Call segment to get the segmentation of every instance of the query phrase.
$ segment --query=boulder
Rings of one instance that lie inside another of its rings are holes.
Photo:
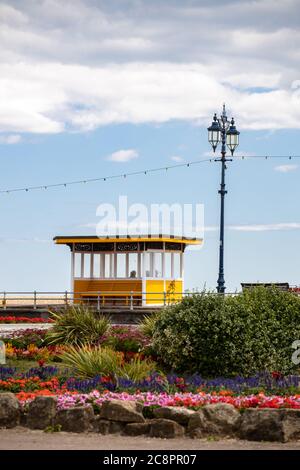
[[[217,404],[211,404],[203,406],[200,410],[191,416],[188,425],[187,432],[192,437],[204,437],[208,435],[227,436],[234,436],[238,428],[240,420],[240,413],[233,405],[227,404],[219,403]]]
[[[57,401],[55,397],[49,396],[40,396],[35,398],[29,405],[27,417],[27,426],[32,429],[44,429],[49,426],[53,426],[56,413]]]
[[[109,427],[110,421],[106,420],[100,418],[100,416],[96,416],[94,421],[93,428],[94,432],[98,432],[104,435],[110,434],[109,433]]]
[[[94,431],[105,435],[109,434],[113,434],[122,433],[126,425],[126,423],[122,422],[106,420],[107,419],[101,419],[99,415],[95,418],[94,425]]]
[[[109,421],[109,433],[111,434],[115,434],[122,433],[126,425],[126,423],[117,421]]]
[[[293,440],[299,440],[300,438],[300,409],[283,409],[285,410],[281,410],[282,417],[283,437],[283,441],[286,442]]]
[[[291,440],[295,440],[300,438],[300,410],[292,409],[247,409],[242,415],[239,432],[239,436],[241,439],[245,439],[253,441],[272,441],[287,442]]]
[[[149,433],[150,437],[169,438],[182,437],[185,433],[184,427],[180,425],[176,422],[171,420],[157,418],[159,419],[154,419],[150,420],[149,425],[150,425],[150,429]]]
[[[183,426],[188,425],[188,423],[191,417],[192,416],[196,413],[194,410],[190,410],[183,407],[173,407],[169,406],[171,407],[164,407],[156,408],[153,410],[153,414],[155,418],[157,418],[168,419],[177,422],[178,424],[185,425]]]
[[[137,436],[142,435],[149,434],[150,428],[150,423],[148,422],[144,422],[146,423],[130,423],[126,424],[124,430],[124,434],[128,435],[129,436]]]
[[[75,407],[58,411],[56,415],[55,422],[56,425],[61,425],[61,430],[64,431],[73,432],[77,433],[91,431],[93,430],[94,414],[93,408],[89,405],[90,406],[83,406]]]
[[[20,406],[18,400],[13,393],[0,393],[0,427],[8,428],[12,428],[16,426],[20,423]]]
[[[103,402],[101,407],[100,414],[101,419],[106,419],[112,421],[117,421],[127,423],[141,423],[145,421],[141,411],[142,411],[142,406],[140,403],[132,401],[114,400]]]

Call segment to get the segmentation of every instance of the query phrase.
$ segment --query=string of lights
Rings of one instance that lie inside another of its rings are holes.
[[[140,170],[132,172],[122,173],[114,175],[103,176],[95,178],[90,178],[79,180],[65,182],[23,187],[18,188],[0,189],[0,194],[7,194],[19,192],[27,192],[37,190],[46,190],[54,188],[67,188],[68,186],[91,183],[98,182],[105,182],[109,180],[125,178],[133,176],[144,175],[150,174],[156,172],[161,172],[184,167],[188,168],[194,165],[216,161],[216,158],[212,157],[206,159],[191,161],[178,164],[154,168]],[[249,160],[254,158],[265,159],[288,159],[290,160],[300,158],[300,156],[295,155],[285,156],[255,155],[251,156],[245,155],[234,157],[234,160]]]

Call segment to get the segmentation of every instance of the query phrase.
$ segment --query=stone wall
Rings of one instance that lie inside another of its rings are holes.
[[[12,428],[19,425],[35,429],[40,429],[50,431],[62,431],[79,433],[84,432],[91,432],[103,434],[113,434],[118,433],[129,436],[146,435],[151,437],[172,438],[186,436],[190,438],[204,438],[209,437],[236,438],[257,441],[272,441],[285,442],[300,439],[300,410],[290,409],[247,409],[241,412],[231,405],[225,404],[205,405],[199,411],[195,411],[179,407],[163,407],[154,409],[152,418],[147,420],[144,416],[144,408],[141,403],[118,400],[107,401],[102,404],[99,414],[95,414],[92,406],[80,406],[63,410],[57,410],[56,397],[38,397],[30,403],[27,410],[23,410],[14,394],[10,393],[0,393],[0,428]]]

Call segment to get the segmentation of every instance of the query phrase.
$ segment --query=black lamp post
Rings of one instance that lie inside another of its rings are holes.
[[[221,141],[221,158],[215,159],[215,161],[221,162],[221,181],[219,193],[221,197],[220,228],[219,260],[219,272],[217,284],[217,292],[223,294],[225,293],[224,265],[224,209],[225,195],[227,192],[225,189],[225,178],[226,162],[233,160],[226,158],[226,144],[229,149],[232,156],[239,143],[239,136],[240,132],[236,129],[233,117],[230,122],[226,114],[225,105],[224,103],[222,113],[219,119],[215,113],[212,124],[208,129],[208,139],[212,146],[214,152]]]

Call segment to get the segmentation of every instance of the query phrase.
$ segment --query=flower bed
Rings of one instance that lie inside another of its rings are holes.
[[[37,347],[34,343],[29,344],[26,348],[19,348],[15,347],[10,343],[6,343],[6,357],[13,359],[21,359],[34,360],[39,361],[40,365],[43,365],[46,361],[56,359],[64,350],[63,346],[51,346]]]
[[[32,367],[28,370],[24,372],[19,372],[16,367],[0,366],[0,380],[8,380],[9,378],[20,379],[29,379],[33,377],[38,377],[43,381],[47,380],[53,377],[57,377],[66,390],[84,393],[89,393],[96,389],[102,391],[105,389],[114,392],[125,392],[136,393],[137,391],[148,392],[167,392],[171,394],[178,393],[196,393],[203,392],[211,394],[216,393],[222,396],[241,395],[256,395],[263,392],[267,395],[281,395],[285,396],[298,394],[300,390],[300,376],[281,376],[276,373],[272,374],[263,373],[249,378],[239,377],[232,379],[223,378],[209,379],[204,379],[199,375],[195,375],[187,377],[178,376],[174,374],[162,375],[164,374],[154,373],[142,380],[134,381],[127,378],[107,375],[98,376],[88,379],[82,379],[73,376],[73,370],[63,365],[59,367],[40,364],[44,361],[39,360],[39,367]]]
[[[44,381],[39,378],[41,377],[31,377],[29,378],[25,378],[19,379],[9,378],[6,380],[0,380],[0,390],[4,391],[8,391],[14,393],[18,393],[22,391],[26,392],[39,391],[46,391],[58,393],[66,389],[61,388],[57,377],[54,377],[48,380]]]
[[[241,396],[227,396],[223,394],[201,392],[196,394],[190,393],[177,393],[173,394],[161,393],[150,393],[152,392],[129,394],[124,392],[122,393],[107,392],[101,393],[96,390],[88,394],[79,394],[75,392],[60,393],[57,398],[57,405],[58,409],[65,409],[92,404],[96,411],[104,401],[115,399],[129,401],[140,401],[144,406],[151,407],[157,407],[167,406],[184,407],[192,409],[196,409],[208,404],[226,403],[234,406],[238,409],[255,408],[267,408],[278,409],[285,408],[300,409],[300,395],[288,396],[289,397],[277,396],[267,396],[262,393],[257,395]],[[51,390],[47,391],[46,390],[34,392],[23,392],[17,393],[17,396],[23,406],[27,405],[31,401],[37,396],[41,395],[54,395],[55,393]]]
[[[53,320],[49,318],[34,317],[8,316],[0,316],[0,323],[53,323]]]

